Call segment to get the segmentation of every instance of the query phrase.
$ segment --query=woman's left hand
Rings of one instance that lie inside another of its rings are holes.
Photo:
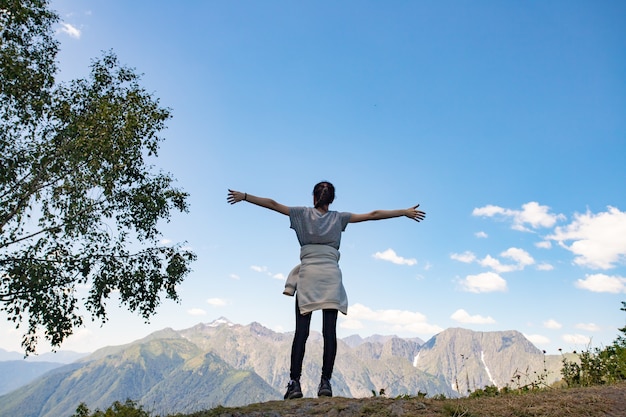
[[[229,189],[228,191],[227,202],[231,204],[234,204],[245,200],[247,195],[244,193],[237,191]]]

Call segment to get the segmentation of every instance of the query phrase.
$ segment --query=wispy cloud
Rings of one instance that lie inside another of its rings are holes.
[[[560,329],[562,328],[562,324],[553,319],[550,319],[542,323],[545,328],[552,329],[557,330],[555,329]]]
[[[478,231],[480,232],[476,232],[475,235],[478,238],[486,238],[488,237],[487,233],[483,231]]]
[[[553,227],[557,221],[566,219],[564,215],[550,213],[550,207],[541,205],[536,202],[530,202],[522,205],[522,210],[509,209],[493,205],[488,205],[483,207],[475,208],[472,213],[474,216],[487,217],[500,217],[511,220],[513,229],[521,231],[530,231],[529,226],[533,229]]]
[[[591,341],[591,340],[588,336],[577,334],[566,334],[562,336],[562,339],[566,342],[577,345],[589,345]]]
[[[522,270],[527,266],[535,263],[535,262],[531,255],[523,249],[511,247],[498,255],[502,258],[510,260],[514,262],[513,264],[509,263],[505,264],[498,259],[488,255],[481,259],[478,259],[475,254],[470,251],[466,251],[460,254],[454,253],[449,257],[454,260],[465,263],[469,263],[476,262],[482,266],[493,269],[496,273],[501,273]]]
[[[542,264],[538,264],[536,268],[541,271],[550,271],[554,269],[554,266],[550,264],[546,263],[540,263]]]
[[[546,249],[550,249],[552,246],[551,242],[549,241],[543,241],[535,243],[535,246],[538,248]]]
[[[390,248],[382,252],[377,252],[372,256],[376,259],[387,261],[400,265],[407,265],[411,266],[417,264],[417,260],[413,258],[405,258],[397,255],[393,249]]]
[[[61,25],[60,32],[64,33],[75,39],[80,39],[81,35],[81,31],[77,28],[69,23],[63,22]]]
[[[608,211],[595,214],[588,211],[584,214],[576,214],[571,224],[563,227],[557,227],[552,235],[546,238],[556,241],[559,245],[572,252],[575,256],[574,262],[579,265],[595,269],[611,269],[619,262],[626,260],[626,213],[609,206]]]
[[[281,280],[285,280],[286,278],[284,274],[280,273],[274,273],[270,271],[268,267],[264,266],[261,266],[253,265],[249,268],[256,272],[262,273],[266,275],[275,279]]]
[[[593,292],[620,293],[626,293],[626,278],[619,276],[611,276],[603,274],[594,274],[590,275],[586,275],[586,279],[578,279],[575,283],[575,287]]]
[[[450,318],[460,323],[467,324],[492,324],[496,322],[491,316],[486,317],[479,315],[471,315],[463,309],[460,309],[452,314]]]
[[[220,307],[225,306],[227,305],[227,301],[223,299],[217,298],[210,298],[206,300],[208,304],[214,307]]]
[[[475,262],[476,258],[475,254],[469,251],[464,252],[460,254],[454,253],[449,257],[454,260],[465,263],[470,263]]]
[[[465,279],[460,282],[461,286],[464,291],[476,293],[497,292],[503,292],[507,291],[507,282],[495,272],[486,272],[475,275],[468,275]]]
[[[597,325],[593,323],[579,323],[574,326],[578,329],[587,331],[592,332],[597,332],[601,330],[600,326]]]
[[[189,315],[196,316],[203,316],[207,314],[205,310],[198,308],[190,308],[192,309],[188,309],[187,312]]]

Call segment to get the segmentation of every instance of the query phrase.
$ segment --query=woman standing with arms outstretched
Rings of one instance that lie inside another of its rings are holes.
[[[290,219],[290,226],[295,232],[301,247],[300,257],[301,263],[290,272],[285,288],[284,295],[296,295],[296,328],[292,345],[290,375],[290,379],[284,399],[301,398],[303,395],[299,380],[301,375],[306,343],[309,333],[312,311],[323,310],[323,362],[321,380],[318,389],[318,396],[332,397],[332,391],[330,383],[337,349],[336,326],[338,311],[347,314],[348,301],[342,282],[341,270],[338,265],[341,234],[349,223],[386,219],[404,216],[419,222],[425,218],[425,213],[417,209],[419,204],[408,209],[390,210],[377,210],[364,214],[330,211],[329,206],[335,199],[335,188],[331,183],[324,181],[315,185],[313,192],[313,207],[288,207],[268,198],[258,197],[250,194],[229,189],[227,201],[232,204],[244,201],[287,215]]]

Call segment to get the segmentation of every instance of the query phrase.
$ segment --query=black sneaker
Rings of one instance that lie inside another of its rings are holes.
[[[293,380],[292,380],[288,383],[287,387],[287,391],[284,396],[284,400],[291,399],[301,398],[303,397],[303,393],[302,393],[299,381]]]
[[[318,397],[332,397],[332,389],[329,380],[322,378],[318,389]]]

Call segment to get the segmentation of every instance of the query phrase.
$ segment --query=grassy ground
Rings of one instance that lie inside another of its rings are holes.
[[[397,417],[405,416],[438,417],[553,417],[559,416],[618,417],[626,416],[626,382],[612,385],[564,389],[551,389],[520,394],[510,394],[491,397],[452,399],[406,398],[391,399],[383,397],[363,398],[359,399],[338,397],[325,399],[309,398],[286,401],[274,401],[233,408],[220,407],[210,410],[177,417],[289,417],[316,416],[341,417],[374,416]]]

